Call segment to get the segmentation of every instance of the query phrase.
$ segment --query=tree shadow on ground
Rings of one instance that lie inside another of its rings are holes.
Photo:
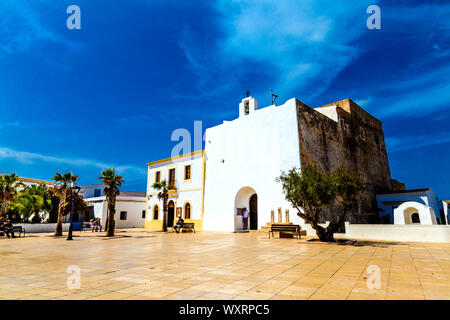
[[[377,247],[386,248],[393,245],[407,245],[407,244],[399,242],[385,241],[378,241],[360,240],[338,239],[334,239],[337,241],[333,242],[322,242],[318,239],[309,239],[305,241],[307,242],[305,243],[321,243],[325,244],[344,245],[348,245],[360,247],[365,246]]]

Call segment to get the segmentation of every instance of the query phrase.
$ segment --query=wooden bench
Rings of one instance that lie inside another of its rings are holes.
[[[18,233],[18,237],[20,237],[23,233],[23,237],[25,237],[25,229],[21,226],[13,226],[13,231],[15,235]]]
[[[189,229],[193,231],[195,233],[196,233],[195,230],[195,228],[194,223],[183,223],[182,227],[180,228],[185,229]]]
[[[84,231],[83,232],[87,230],[93,230],[93,226],[89,223],[83,223],[81,226],[81,227],[80,231]]]
[[[269,239],[272,232],[272,237],[274,237],[273,232],[286,232],[295,233],[298,239],[300,239],[300,227],[299,225],[281,224],[273,224],[270,226],[269,233]]]

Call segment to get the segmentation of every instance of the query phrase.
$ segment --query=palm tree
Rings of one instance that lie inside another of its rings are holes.
[[[11,203],[19,212],[22,218],[26,221],[33,215],[32,220],[31,218],[32,223],[41,223],[41,218],[40,213],[44,211],[48,205],[50,201],[46,196],[47,186],[43,184],[38,185],[31,185],[27,187],[19,193],[15,200]]]
[[[54,236],[62,236],[62,228],[64,212],[64,209],[66,205],[66,201],[69,187],[69,184],[74,183],[78,180],[78,176],[75,175],[71,172],[67,172],[63,174],[57,172],[53,179],[53,180],[60,184],[59,190],[60,196],[58,208],[58,216],[57,223]]]
[[[158,199],[163,201],[163,218],[162,231],[165,232],[167,231],[168,217],[168,200],[169,192],[170,190],[174,190],[176,188],[171,184],[167,184],[166,180],[163,180],[159,182],[155,182],[152,187],[160,192],[158,194]]]
[[[7,213],[8,207],[10,203],[18,193],[19,188],[24,186],[19,180],[19,177],[14,173],[10,174],[0,175],[0,200],[1,204],[0,211],[0,223],[3,223],[7,218]]]
[[[115,212],[116,198],[120,192],[118,188],[121,186],[124,181],[122,175],[117,175],[114,168],[108,168],[100,172],[102,176],[98,177],[105,185],[104,191],[108,204],[108,213],[106,229],[106,236],[110,237],[114,236],[115,222],[114,218],[115,216]]]

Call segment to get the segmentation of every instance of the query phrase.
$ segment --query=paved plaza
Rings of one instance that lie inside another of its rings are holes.
[[[116,238],[106,238],[103,233],[77,232],[74,241],[53,238],[51,234],[35,234],[17,239],[0,238],[0,299],[228,299],[450,299],[450,244],[359,242],[355,244],[326,244],[304,239],[269,239],[266,234],[257,233],[245,234],[200,232],[196,234],[149,232],[142,229],[118,230]],[[67,280],[71,275],[66,270],[81,270],[81,289],[68,289]],[[378,289],[376,280],[377,270],[380,278]],[[368,277],[371,285],[376,287],[368,288]]]

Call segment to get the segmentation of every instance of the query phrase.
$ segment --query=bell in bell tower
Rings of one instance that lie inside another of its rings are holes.
[[[254,97],[250,96],[247,96],[247,97],[243,99],[239,105],[239,117],[250,115],[252,113],[257,110],[257,101]]]

